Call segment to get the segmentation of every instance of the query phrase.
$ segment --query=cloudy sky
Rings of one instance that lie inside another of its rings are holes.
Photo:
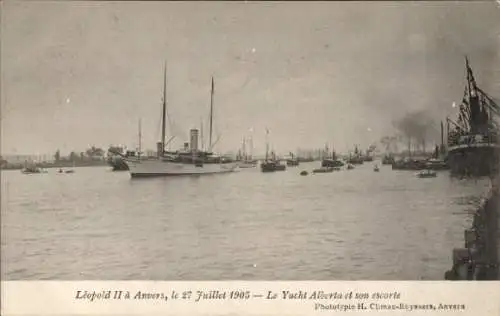
[[[3,154],[52,153],[59,147],[63,154],[73,150],[82,151],[90,145],[105,146],[112,144],[137,145],[138,119],[142,119],[143,144],[151,149],[159,138],[164,62],[168,64],[167,81],[168,109],[171,121],[166,134],[176,136],[176,146],[186,140],[189,129],[208,122],[211,76],[215,77],[215,138],[220,135],[218,150],[237,150],[243,137],[253,135],[255,152],[265,149],[265,129],[269,127],[272,146],[279,152],[321,146],[328,142],[341,152],[357,143],[364,147],[394,132],[391,122],[409,111],[427,110],[439,120],[453,113],[452,102],[461,100],[464,83],[464,54],[469,56],[479,84],[493,96],[500,97],[500,6],[495,2],[380,2],[372,3],[240,2],[170,2],[11,2],[1,3],[1,148]]]

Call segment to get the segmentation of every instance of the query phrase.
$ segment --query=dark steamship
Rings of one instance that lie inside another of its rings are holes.
[[[498,104],[476,84],[473,72],[466,56],[465,60],[466,72],[466,82],[464,96],[459,108],[458,117],[456,121],[447,118],[448,142],[448,163],[451,169],[452,175],[477,177],[494,175],[498,172],[499,158],[498,126],[495,120],[498,115],[499,109]]]

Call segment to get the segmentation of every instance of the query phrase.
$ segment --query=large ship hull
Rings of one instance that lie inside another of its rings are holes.
[[[452,175],[461,176],[472,176],[476,177],[489,176],[497,173],[499,169],[499,154],[500,148],[498,144],[484,144],[466,145],[450,147],[448,153],[448,163]]]
[[[141,177],[154,177],[177,176],[200,175],[216,174],[233,172],[238,165],[235,163],[209,163],[201,165],[181,163],[157,160],[146,160],[142,161],[126,161],[132,178]]]

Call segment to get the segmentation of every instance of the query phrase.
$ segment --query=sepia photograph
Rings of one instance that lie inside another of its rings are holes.
[[[376,1],[372,2],[244,1],[6,1],[1,3],[1,277],[3,281],[143,280],[148,281],[340,281],[499,280],[500,60],[500,2],[490,1]]]

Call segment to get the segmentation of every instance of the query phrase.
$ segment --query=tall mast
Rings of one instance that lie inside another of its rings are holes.
[[[469,66],[469,62],[467,56],[465,56],[466,67],[467,85],[467,90],[469,101],[470,103],[471,91],[471,87]]]
[[[266,162],[268,160],[269,144],[269,131],[266,127],[266,151],[265,158]]]
[[[204,141],[203,126],[203,121],[201,117],[200,120],[200,132],[201,144],[201,148],[203,152],[205,149]]]
[[[139,119],[138,128],[138,135],[139,139],[138,146],[138,155],[139,159],[140,159],[142,148],[142,132],[141,123],[141,119]]]
[[[250,142],[249,147],[250,145],[249,158],[252,159],[253,153],[253,138],[251,135],[249,141]]]
[[[247,159],[246,144],[246,139],[244,136],[242,146],[242,151],[243,157],[246,161]]]
[[[163,93],[162,122],[162,134],[161,143],[162,147],[161,148],[161,152],[162,156],[163,156],[165,149],[166,120],[166,102],[167,104],[166,96],[167,98],[166,91],[166,83],[167,64],[165,61],[164,72],[164,86]]]
[[[444,127],[443,122],[442,120],[440,125],[441,137],[441,151],[444,147]]]
[[[209,133],[209,146],[210,152],[212,149],[212,140],[213,122],[213,109],[214,91],[214,79],[212,75],[211,88],[211,95],[210,110],[210,114]]]

